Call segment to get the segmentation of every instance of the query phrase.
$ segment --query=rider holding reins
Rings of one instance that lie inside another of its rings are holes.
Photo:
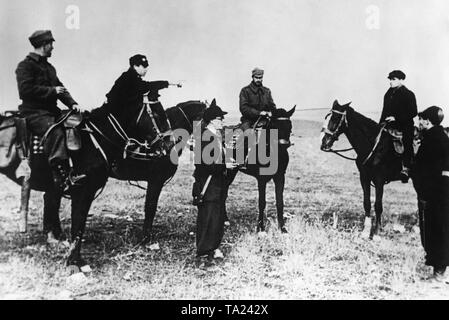
[[[252,82],[247,86],[241,89],[239,100],[240,110],[242,114],[241,120],[242,124],[241,128],[244,132],[247,128],[251,128],[260,117],[271,117],[273,111],[277,108],[273,100],[270,89],[262,85],[263,80],[264,70],[256,68],[252,72]]]

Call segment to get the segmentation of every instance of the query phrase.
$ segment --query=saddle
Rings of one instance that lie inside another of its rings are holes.
[[[70,111],[64,111],[62,116],[55,124],[51,126],[43,136],[34,135],[27,127],[26,119],[17,111],[7,111],[5,116],[0,116],[0,168],[6,168],[12,165],[17,156],[22,160],[28,159],[33,155],[43,155],[43,141],[54,128],[61,125],[65,128],[66,136],[66,146],[69,151],[76,151],[81,149],[81,138],[79,130],[83,117],[80,113],[75,114]]]
[[[404,153],[403,134],[402,132],[397,129],[393,128],[387,126],[386,128],[385,126],[385,131],[391,136],[393,144],[393,148],[395,152],[397,155],[401,155]]]

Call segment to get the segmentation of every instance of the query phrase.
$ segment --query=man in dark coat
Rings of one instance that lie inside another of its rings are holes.
[[[46,60],[52,55],[54,39],[50,30],[41,30],[34,33],[28,38],[35,50],[17,65],[16,73],[19,95],[22,103],[19,107],[20,112],[26,119],[31,132],[42,137],[61,115],[61,111],[57,105],[57,99],[71,109],[78,109],[78,105],[64,86],[57,76],[55,68]],[[69,155],[65,145],[65,134],[63,128],[57,127],[52,129],[43,143],[44,153],[47,157],[53,172],[54,180],[56,187],[61,191],[66,190],[76,177],[70,177]]]
[[[202,198],[197,204],[198,208],[196,239],[198,264],[212,265],[215,258],[224,258],[219,248],[224,233],[224,212],[223,207],[226,169],[234,169],[238,165],[234,162],[230,163],[224,163],[224,153],[222,143],[221,131],[223,126],[222,122],[224,115],[228,113],[223,111],[216,104],[214,99],[209,107],[205,110],[203,118],[204,124],[201,136],[203,141],[196,142],[201,144],[201,154],[195,154],[195,157],[200,157],[199,161],[195,159],[195,169],[194,174],[195,182],[192,191],[194,198]],[[210,152],[205,151],[206,147]]]
[[[402,140],[404,147],[404,152],[402,156],[403,164],[403,168],[401,172],[401,178],[402,182],[407,183],[409,176],[409,171],[413,155],[413,146],[414,124],[413,119],[417,114],[417,110],[416,99],[414,93],[405,87],[402,82],[406,76],[401,70],[395,70],[389,73],[388,79],[390,80],[390,87],[384,96],[384,100],[382,114],[379,122],[391,122],[393,127],[402,132],[403,136]]]
[[[444,276],[446,268],[449,264],[449,139],[443,128],[440,124],[443,118],[443,113],[440,107],[432,106],[419,113],[419,118],[420,126],[424,131],[422,141],[417,154],[415,165],[412,172],[413,182],[419,198],[424,204],[422,220],[420,224],[423,244],[426,254],[426,264],[433,267],[434,271],[434,276],[430,279],[441,282],[444,281]]]
[[[136,54],[129,59],[130,68],[121,75],[115,82],[109,93],[106,93],[108,109],[122,119],[125,119],[125,123],[122,124],[125,128],[130,126],[132,121],[136,121],[135,117],[139,112],[143,105],[143,96],[147,93],[151,110],[155,113],[160,120],[157,123],[161,132],[167,131],[170,129],[165,111],[158,99],[159,95],[158,91],[162,89],[166,88],[170,85],[168,81],[153,81],[149,82],[142,79],[146,74],[149,64],[147,59],[144,55]]]
[[[262,85],[263,80],[264,70],[256,68],[252,71],[252,82],[247,86],[241,89],[239,100],[240,111],[242,115],[241,119],[242,125],[241,129],[244,131],[247,129],[252,127],[260,116],[265,117],[271,117],[273,111],[277,108],[273,100],[270,89]]]

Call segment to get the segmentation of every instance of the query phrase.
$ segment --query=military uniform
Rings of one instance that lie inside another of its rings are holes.
[[[161,104],[158,100],[158,91],[169,87],[169,81],[151,81],[153,82],[144,81],[138,74],[132,66],[127,71],[123,73],[115,82],[108,94],[106,95],[108,108],[112,113],[118,115],[120,118],[125,119],[124,127],[129,127],[131,123],[134,119],[129,117],[137,115],[142,107],[144,94],[148,93],[148,97],[150,101],[150,106],[153,112],[157,114],[160,119],[158,124],[162,132],[169,130],[167,118],[164,110]]]
[[[259,116],[262,111],[272,112],[277,108],[273,100],[270,89],[266,87],[262,86],[258,86],[252,81],[247,87],[242,88],[239,97],[239,101],[240,111],[242,115],[241,119],[242,125],[242,130],[245,130],[253,125],[257,120]]]
[[[57,106],[57,99],[70,108],[77,104],[70,94],[67,92],[57,95],[55,87],[63,85],[57,76],[55,68],[48,62],[46,58],[34,53],[30,53],[24,60],[19,63],[16,72],[19,95],[22,103],[19,107],[20,112],[27,120],[28,125],[31,131],[36,135],[43,136],[49,128],[61,114],[61,110]],[[65,144],[65,137],[63,129],[58,127],[51,131],[44,143],[44,152],[48,156],[50,165],[54,166],[57,162],[69,160]]]
[[[442,126],[437,125],[424,132],[422,142],[417,154],[415,165],[412,172],[413,180],[415,188],[420,199],[425,201],[424,218],[421,226],[421,232],[424,248],[426,252],[426,264],[439,268],[449,266],[449,177],[441,175],[443,171],[449,172],[449,139]]]
[[[386,118],[393,116],[395,119],[395,127],[403,133],[403,142],[404,146],[403,163],[405,167],[410,168],[411,162],[413,155],[413,146],[414,124],[413,119],[417,114],[417,108],[415,94],[404,86],[394,88],[389,88],[384,97],[383,109],[381,115],[380,122],[384,122]]]

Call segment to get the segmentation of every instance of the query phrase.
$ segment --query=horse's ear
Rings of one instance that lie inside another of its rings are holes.
[[[333,107],[340,106],[337,99],[333,102]]]
[[[293,114],[295,112],[296,106],[296,104],[291,110],[287,112],[288,118],[290,118]]]
[[[351,101],[346,104],[343,106],[351,106],[349,105],[353,102]]]
[[[214,98],[211,103],[210,106],[210,107],[215,106],[216,106],[216,99]]]

